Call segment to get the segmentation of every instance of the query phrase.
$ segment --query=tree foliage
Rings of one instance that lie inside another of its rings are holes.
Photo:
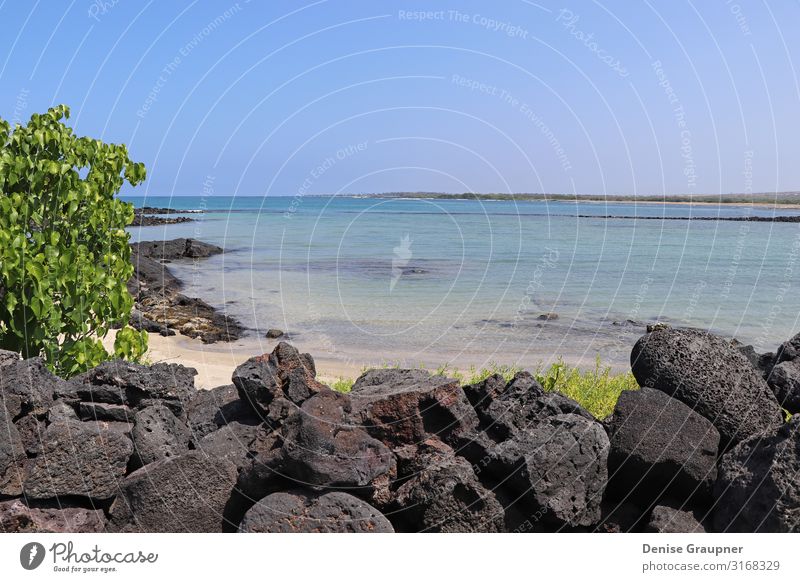
[[[115,197],[126,181],[135,186],[145,179],[144,164],[131,162],[125,145],[108,144],[86,137],[78,137],[61,120],[69,118],[69,109],[63,105],[49,109],[46,114],[34,114],[27,125],[12,127],[0,118],[0,348],[19,351],[24,357],[43,356],[52,370],[67,376],[88,369],[110,357],[100,341],[113,326],[123,325],[117,333],[114,356],[138,359],[146,352],[147,334],[126,326],[134,302],[125,284],[134,272],[130,257],[129,236],[125,229],[133,220],[133,207]]]

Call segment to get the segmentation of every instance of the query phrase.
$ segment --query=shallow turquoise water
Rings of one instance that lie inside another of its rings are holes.
[[[708,328],[753,344],[766,352],[799,330],[800,224],[578,218],[574,215],[700,216],[771,215],[771,210],[734,207],[605,203],[444,201],[330,197],[266,198],[214,197],[128,198],[137,205],[206,210],[193,223],[131,229],[134,241],[189,236],[224,246],[228,253],[199,263],[171,266],[187,283],[187,292],[224,308],[260,335],[271,326],[288,330],[304,348],[353,362],[399,361],[408,364],[433,360],[480,365],[491,361],[528,365],[560,355],[584,365],[599,353],[606,361],[622,365],[642,327],[614,324],[632,320],[641,323],[657,320]],[[557,321],[540,321],[539,314],[557,312]],[[797,210],[780,210],[779,214],[798,214]]]

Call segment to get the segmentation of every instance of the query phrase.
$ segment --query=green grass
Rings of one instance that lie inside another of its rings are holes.
[[[339,377],[336,381],[332,383],[330,387],[334,390],[339,392],[346,393],[350,392],[352,388],[355,381],[354,379]]]
[[[602,365],[598,356],[593,370],[586,371],[567,365],[561,360],[553,364],[549,368],[538,370],[533,374],[546,391],[560,393],[576,401],[589,411],[592,415],[599,419],[603,419],[612,413],[615,405],[622,391],[627,390],[635,390],[639,387],[631,372],[620,374],[612,374],[610,367]]]
[[[618,398],[623,390],[635,390],[639,388],[631,373],[613,374],[609,366],[603,366],[598,356],[593,370],[584,370],[565,364],[561,359],[547,368],[539,367],[532,373],[546,391],[559,393],[576,401],[598,419],[602,419],[612,413]],[[494,364],[480,369],[473,367],[464,372],[444,364],[431,373],[456,378],[462,386],[479,382],[494,374],[500,374],[509,382],[521,368]],[[331,385],[332,389],[345,393],[350,391],[354,383],[353,379],[340,377]],[[384,365],[385,369],[398,365]]]

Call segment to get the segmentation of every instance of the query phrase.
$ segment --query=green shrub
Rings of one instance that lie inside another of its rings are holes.
[[[75,135],[61,120],[69,117],[69,109],[62,105],[32,116],[27,125],[12,127],[0,118],[0,347],[19,352],[25,357],[42,356],[52,370],[66,376],[91,368],[109,357],[100,340],[113,325],[126,325],[134,302],[125,284],[134,272],[130,259],[129,236],[125,229],[133,220],[133,207],[114,197],[126,181],[135,186],[145,179],[145,166],[129,159],[126,147]],[[117,333],[114,356],[138,359],[147,349],[147,334],[125,326]]]

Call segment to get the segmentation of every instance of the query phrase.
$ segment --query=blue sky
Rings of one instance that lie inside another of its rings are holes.
[[[69,104],[76,132],[128,144],[133,158],[147,163],[148,181],[135,192],[153,195],[237,195],[402,191],[660,194],[800,190],[798,70],[800,3],[792,0],[756,1],[531,2],[520,0],[497,2],[252,1],[154,2],[76,0],[71,2],[2,1],[0,13],[6,34],[0,36],[0,117],[17,122],[56,103]]]

